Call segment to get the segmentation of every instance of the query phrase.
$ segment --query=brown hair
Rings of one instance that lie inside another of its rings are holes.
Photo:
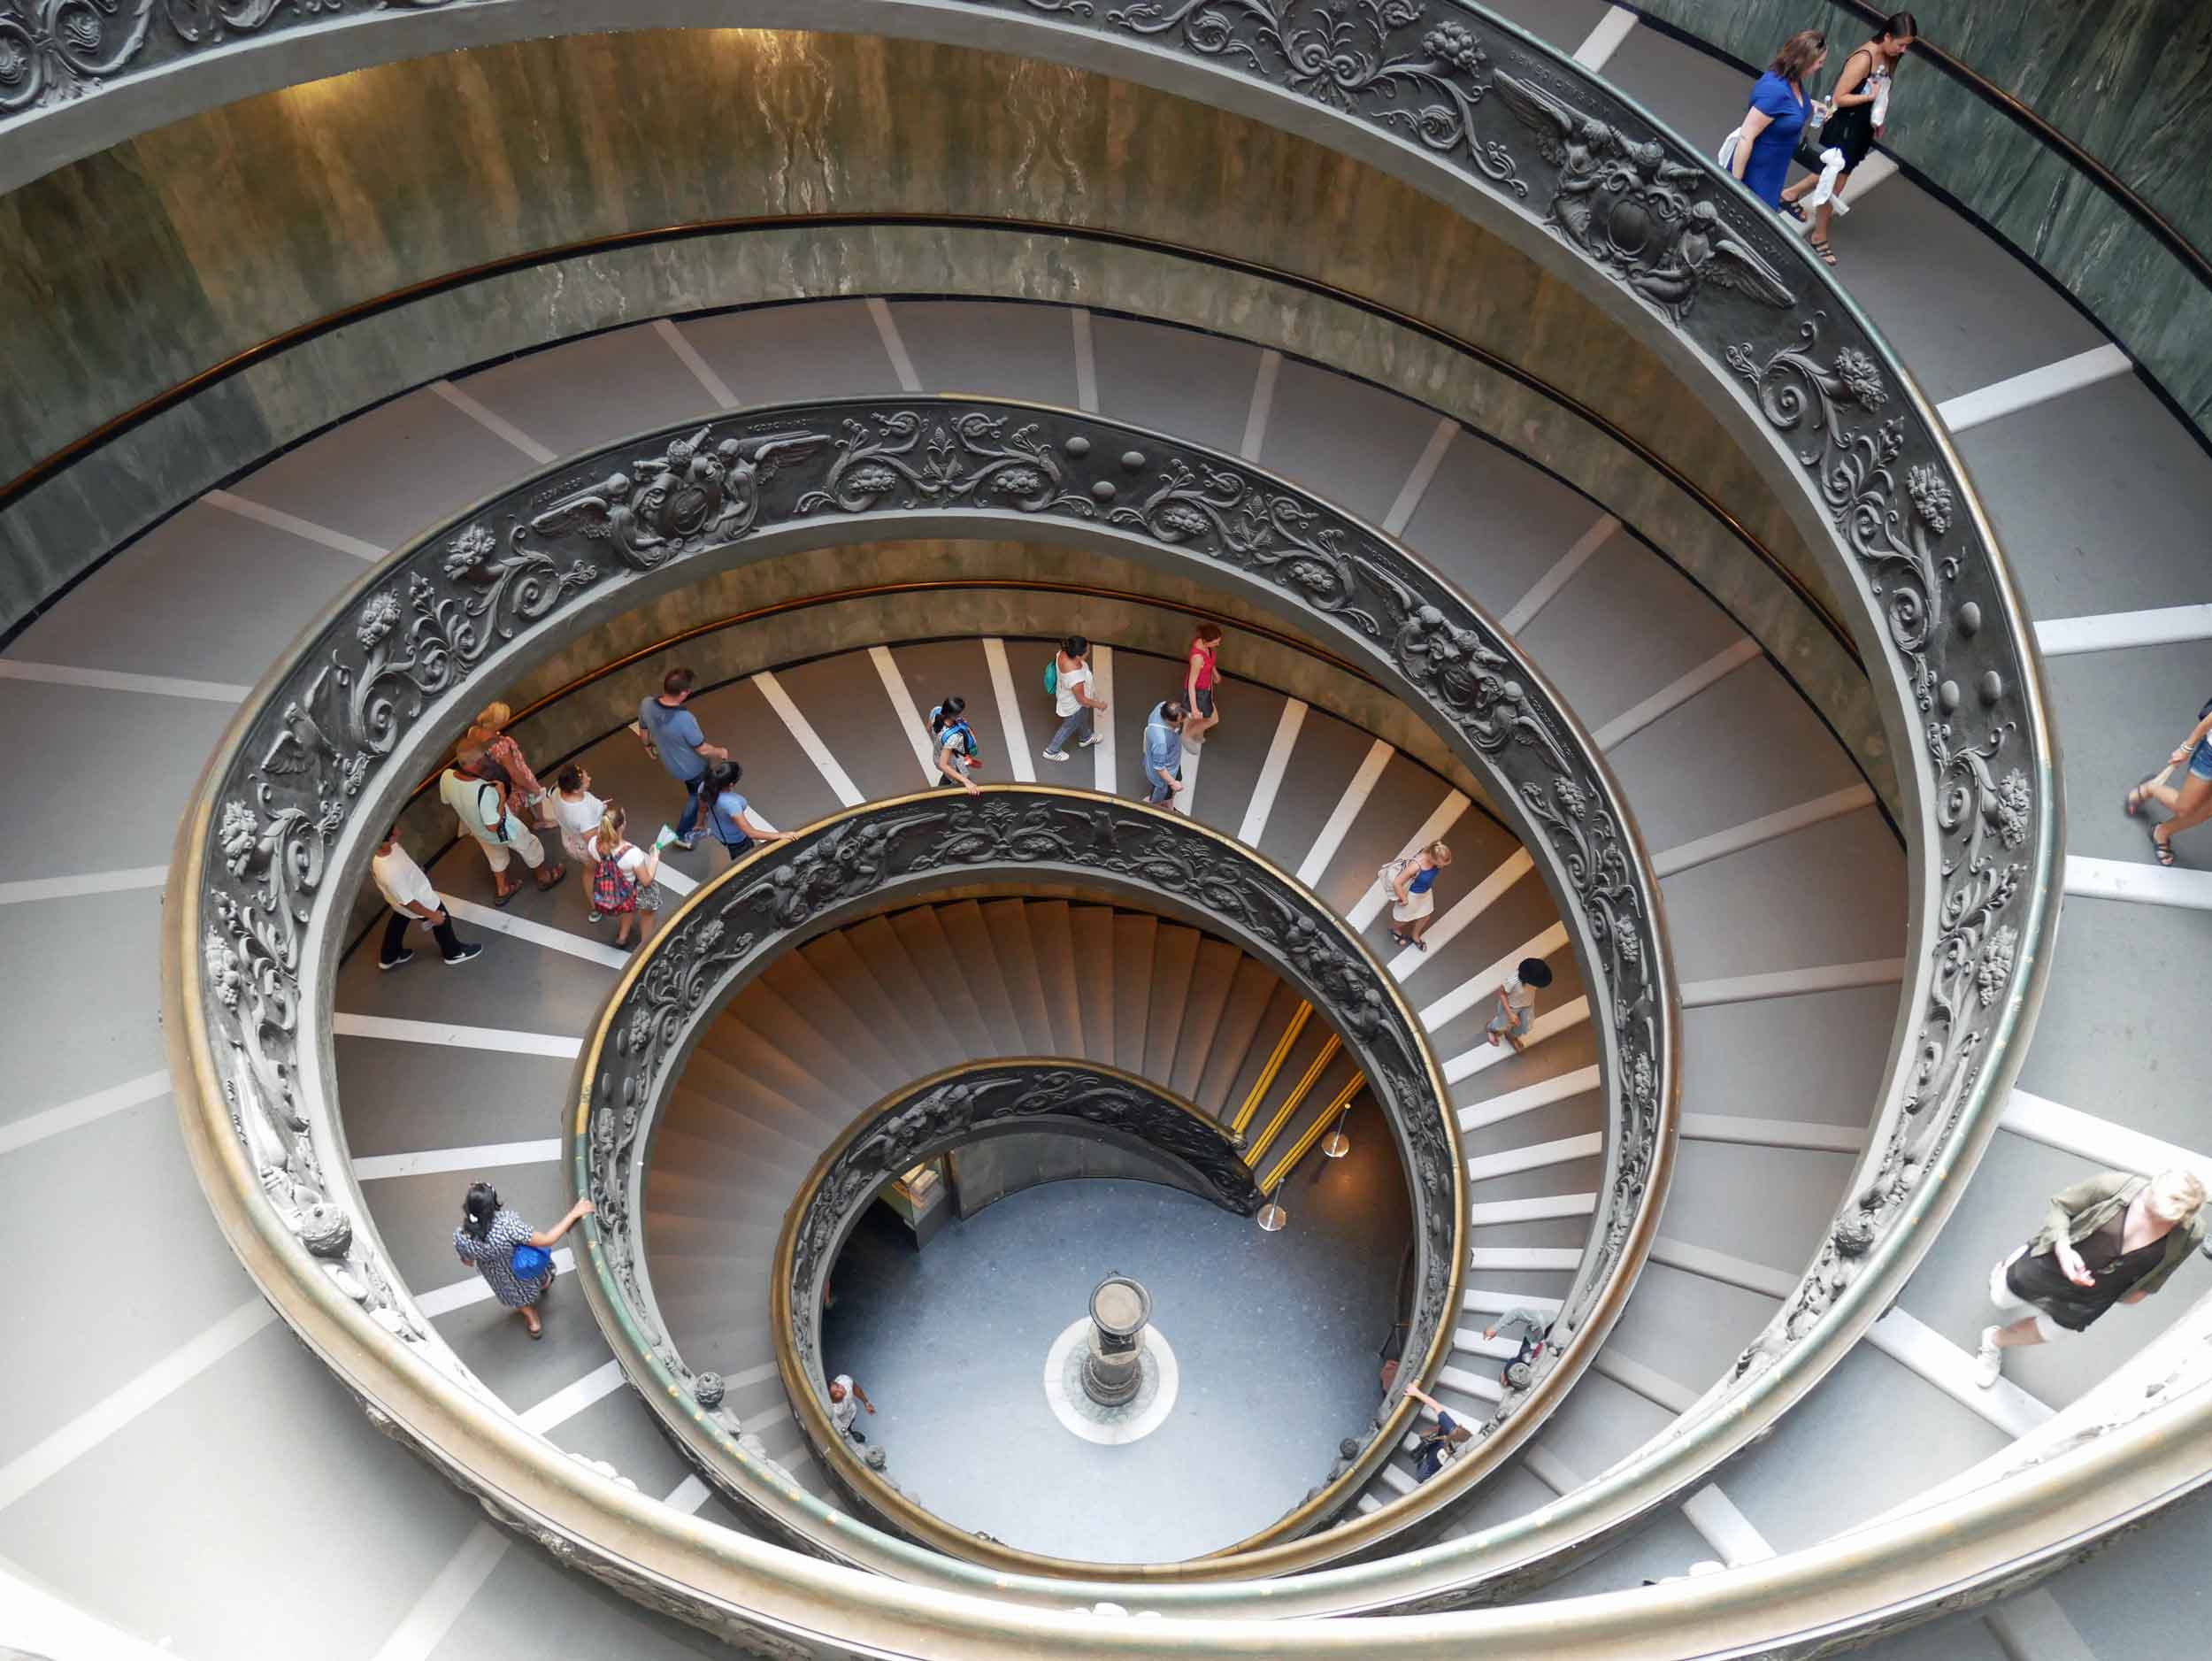
[[[1805,30],[1793,35],[1786,41],[1770,65],[1770,70],[1792,81],[1801,81],[1826,49],[1826,38],[1823,31]]]
[[[689,692],[695,684],[695,674],[689,667],[680,667],[669,671],[664,677],[664,695],[672,696]]]
[[[604,804],[601,823],[593,838],[593,845],[601,858],[611,857],[618,851],[624,840],[622,834],[626,824],[626,812],[618,804],[611,802]]]
[[[1210,642],[1217,642],[1222,638],[1222,631],[1217,625],[1209,622],[1202,622],[1195,627],[1195,636],[1197,640]]]

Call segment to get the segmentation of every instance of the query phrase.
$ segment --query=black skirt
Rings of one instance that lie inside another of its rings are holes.
[[[1855,170],[1864,160],[1873,143],[1874,127],[1871,102],[1850,105],[1835,112],[1821,129],[1821,148],[1837,148],[1845,154],[1847,173]]]

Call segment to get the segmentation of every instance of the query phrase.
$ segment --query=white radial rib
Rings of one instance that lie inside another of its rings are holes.
[[[1770,1558],[1776,1555],[1772,1547],[1717,1486],[1709,1483],[1685,1501],[1680,1509],[1685,1518],[1728,1566],[1734,1567]]]
[[[1470,1132],[1598,1088],[1601,1082],[1599,1068],[1594,1064],[1474,1103],[1458,1111],[1461,1129]]]
[[[1257,847],[1261,842],[1309,708],[1302,699],[1287,698],[1238,833],[1238,839],[1248,846]]]
[[[143,1103],[168,1092],[171,1082],[167,1070],[162,1070],[0,1126],[0,1156]]]
[[[2212,604],[2194,604],[2044,620],[2036,625],[2037,643],[2045,657],[2097,651],[2140,648],[2212,638]]]
[[[1901,958],[1776,972],[1684,983],[1680,988],[1684,1007],[1694,1008],[1894,983],[1902,980],[1905,965]]]
[[[1682,844],[1655,856],[1652,862],[1655,875],[1663,878],[1742,851],[1834,818],[1873,805],[1876,799],[1870,788],[1863,783]]]
[[[703,357],[673,320],[666,318],[656,318],[651,324],[655,332],[718,406],[726,411],[738,408],[740,400],[724,380]]]
[[[357,1180],[387,1180],[557,1161],[562,1142],[557,1138],[424,1150],[404,1154],[357,1157],[351,1165]]]
[[[1677,1415],[1687,1411],[1697,1401],[1699,1393],[1652,1368],[1621,1354],[1617,1343],[1609,1343],[1599,1350],[1591,1362],[1593,1370]]]
[[[416,1296],[416,1307],[427,1319],[435,1319],[451,1312],[493,1298],[491,1285],[479,1273],[472,1273],[466,1278]],[[573,1273],[573,1249],[561,1246],[552,1253],[553,1265],[562,1274]]]
[[[803,752],[810,757],[842,806],[858,806],[864,799],[856,786],[788,693],[771,672],[763,671],[753,677],[753,683],[773,710]]]
[[[1385,518],[1382,527],[1386,535],[1399,536],[1410,520],[1434,477],[1458,428],[1457,423],[1447,417],[1440,419]]]
[[[0,905],[33,903],[105,893],[162,888],[167,875],[167,866],[159,865],[0,882]]]
[[[557,460],[555,452],[449,381],[441,379],[431,383],[431,390],[442,400],[531,460],[543,466]]]
[[[204,504],[292,535],[309,542],[369,562],[382,561],[388,550],[378,545],[222,489],[208,491],[198,499]]]
[[[1612,5],[1599,19],[1573,55],[1576,61],[1594,73],[1601,71],[1637,23],[1637,15],[1619,5]]]
[[[1602,1136],[1595,1132],[1469,1158],[1465,1164],[1470,1180],[1482,1180],[1535,1169],[1544,1168],[1599,1155],[1602,1149]]]
[[[1747,637],[1740,639],[1593,733],[1593,742],[1600,750],[1610,750],[1763,654],[1757,641]]]
[[[1394,752],[1386,741],[1376,740],[1349,781],[1341,798],[1321,829],[1296,874],[1298,880],[1310,888],[1319,881]]]
[[[526,919],[499,909],[441,894],[441,902],[452,915],[478,927],[614,969],[625,966],[634,954],[579,934]]]
[[[2212,910],[2212,873],[2180,867],[2162,867],[2148,861],[2101,859],[2069,855],[2064,865],[2063,891],[2070,896],[2186,909]]]
[[[2126,353],[2109,342],[2089,350],[1946,400],[1937,410],[1954,434],[2045,403],[2108,379],[2130,373],[2133,365]]]
[[[337,1034],[572,1059],[580,1054],[581,1040],[576,1037],[340,1012],[332,1017],[332,1032]]]
[[[1595,1211],[1596,1197],[1594,1192],[1547,1196],[1505,1201],[1471,1203],[1467,1209],[1468,1222],[1473,1227],[1489,1227],[1591,1215]]]
[[[1523,1308],[1541,1315],[1555,1316],[1562,1306],[1561,1300],[1523,1292],[1474,1288],[1463,1289],[1462,1308],[1467,1311],[1501,1316],[1514,1308]]]
[[[458,1549],[434,1578],[374,1655],[371,1661],[428,1661],[472,1600],[506,1555],[508,1536],[487,1522],[472,1527]]]
[[[1093,748],[1094,788],[1108,794],[1118,790],[1118,779],[1113,701],[1113,650],[1110,646],[1100,645],[1094,648],[1092,662],[1094,694],[1110,706],[1107,711],[1096,713],[1094,728],[1100,741]]]
[[[1470,1268],[1524,1271],[1574,1271],[1578,1265],[1582,1253],[1575,1248],[1484,1247],[1470,1248],[1468,1260]],[[1533,1305],[1535,1300],[1517,1296],[1517,1301]]]
[[[923,716],[888,648],[879,644],[870,647],[870,655],[902,729],[905,732],[926,783],[933,783],[939,778]]]
[[[2107,1167],[2124,1169],[2147,1175],[2175,1167],[2189,1169],[2212,1182],[2212,1157],[2028,1092],[2016,1089],[2009,1097],[2001,1123],[2004,1129],[2051,1147],[2072,1152]]]
[[[1868,1330],[1868,1339],[1874,1346],[1939,1388],[1955,1401],[2016,1438],[2053,1418],[2055,1410],[2002,1377],[1986,1390],[1976,1385],[1976,1357],[1899,1308],[1893,1307]]]
[[[618,1362],[611,1358],[588,1374],[552,1394],[518,1416],[524,1427],[543,1435],[622,1386],[626,1380]]]
[[[880,297],[870,296],[865,304],[901,388],[907,393],[919,393],[921,384],[895,318],[887,302]]]
[[[1686,1113],[1681,1117],[1679,1134],[1686,1139],[1769,1147],[1855,1153],[1863,1150],[1866,1137],[1866,1127]]]
[[[1262,451],[1282,358],[1280,352],[1270,348],[1261,354],[1239,453],[1245,461],[1257,461]]]
[[[1778,1299],[1788,1298],[1799,1284],[1798,1275],[1662,1235],[1655,1239],[1650,1261]]]
[[[1621,527],[1611,514],[1602,514],[1501,619],[1501,629],[1509,635],[1516,635],[1525,630],[1601,547]]]
[[[241,703],[251,688],[239,685],[0,657],[0,678],[99,690],[116,691],[230,704]]]
[[[983,643],[1012,776],[1019,783],[1034,783],[1037,776],[1003,638],[987,636]]]

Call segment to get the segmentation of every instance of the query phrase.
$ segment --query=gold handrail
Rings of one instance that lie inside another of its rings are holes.
[[[1256,1168],[1273,1141],[1342,1047],[1340,1036],[1333,1031],[1245,1155],[1246,1164]]]

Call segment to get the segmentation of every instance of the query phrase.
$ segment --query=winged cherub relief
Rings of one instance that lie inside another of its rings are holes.
[[[761,489],[782,465],[808,456],[829,442],[827,434],[790,429],[710,442],[712,428],[702,427],[695,434],[672,441],[662,456],[638,458],[630,468],[572,490],[532,518],[532,529],[548,536],[572,531],[594,540],[611,541],[631,565],[647,570],[675,555],[736,538],[750,529],[759,512]]]

